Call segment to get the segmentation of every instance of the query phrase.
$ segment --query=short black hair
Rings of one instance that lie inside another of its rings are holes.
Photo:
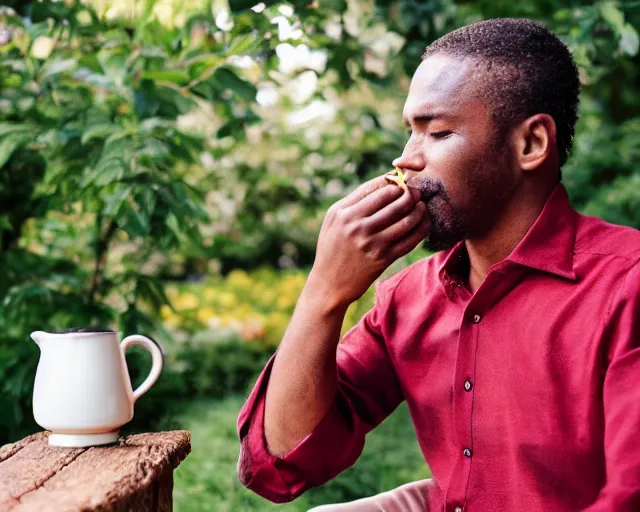
[[[558,154],[561,167],[570,154],[578,112],[580,83],[578,69],[567,46],[551,31],[541,23],[529,19],[511,18],[499,18],[474,23],[450,32],[428,46],[422,58],[425,59],[436,54],[444,54],[456,57],[470,57],[478,60],[476,68],[482,77],[481,95],[492,110],[500,130],[508,130],[531,115],[545,113],[553,117],[556,124]]]

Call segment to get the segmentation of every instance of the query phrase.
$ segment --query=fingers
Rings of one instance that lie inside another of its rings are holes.
[[[374,233],[382,231],[406,216],[413,211],[417,203],[416,195],[413,191],[407,190],[399,198],[383,207],[372,210],[365,222],[368,232]],[[400,189],[395,186],[391,188]],[[417,196],[419,199],[419,192]]]
[[[421,223],[429,223],[426,205],[420,200],[413,208],[408,215],[400,214],[400,208],[396,208],[397,221],[379,232],[376,236],[385,241],[391,243],[402,238]],[[396,205],[394,203],[386,208],[388,208]]]
[[[396,201],[404,196],[408,196],[407,200],[411,200],[411,194],[403,191],[400,187],[393,184],[389,184],[376,190],[358,202],[348,208],[349,215],[355,218],[364,218],[374,214],[388,205]]]
[[[342,207],[350,207],[361,201],[377,190],[388,186],[389,183],[384,176],[380,176],[362,184],[346,197],[340,201],[339,201]],[[393,187],[396,188],[400,187]]]
[[[429,232],[431,225],[430,221],[427,216],[424,221],[419,223],[401,239],[392,244],[388,253],[389,258],[393,261],[409,253],[423,241]]]

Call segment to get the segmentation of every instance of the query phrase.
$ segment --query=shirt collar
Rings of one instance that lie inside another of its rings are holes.
[[[542,211],[528,232],[512,252],[504,261],[508,261],[523,266],[554,274],[567,279],[576,280],[576,274],[573,268],[573,252],[575,240],[577,220],[577,212],[572,208],[565,188],[560,182],[549,197]],[[459,242],[449,252],[439,270],[439,277],[448,293],[454,284],[460,285],[462,281],[466,281],[469,275],[461,276],[460,271],[468,271],[468,258],[465,242]]]

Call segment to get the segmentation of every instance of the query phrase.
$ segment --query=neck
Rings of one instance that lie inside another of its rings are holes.
[[[539,216],[544,207],[549,196],[556,187],[557,182],[537,186],[519,187],[506,205],[494,226],[482,237],[466,239],[465,243],[470,263],[469,278],[469,289],[474,294],[486,277],[491,266],[506,258],[521,241]]]

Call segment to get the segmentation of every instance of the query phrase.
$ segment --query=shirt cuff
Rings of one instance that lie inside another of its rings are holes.
[[[269,361],[257,381],[252,392],[240,412],[238,420],[238,433],[241,445],[238,467],[238,474],[241,481],[246,487],[269,500],[277,503],[288,502],[298,497],[310,488],[323,484],[354,463],[364,444],[364,435],[354,436],[354,424],[349,428],[341,411],[344,406],[349,407],[342,398],[338,399],[312,432],[303,439],[293,450],[283,457],[272,456],[268,450],[264,433],[264,414],[266,390],[275,355]]]

